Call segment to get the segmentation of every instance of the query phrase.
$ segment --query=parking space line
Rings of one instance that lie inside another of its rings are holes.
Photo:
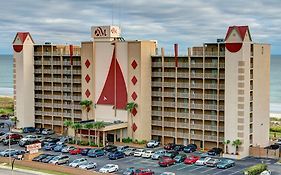
[[[211,170],[213,170],[217,168],[215,167],[211,168],[209,168],[206,170],[201,172],[201,173],[205,173]]]
[[[242,173],[244,169],[240,170],[234,172],[228,175],[238,174],[236,173],[241,173],[242,170]]]
[[[235,167],[231,167],[226,169],[225,169],[212,174],[213,175],[220,174],[222,172],[228,171],[233,168]]]
[[[189,170],[190,172],[200,169],[204,168],[204,166],[200,166],[191,170]]]
[[[184,168],[192,167],[190,166],[185,166],[177,169],[178,171],[181,170],[186,169]]]

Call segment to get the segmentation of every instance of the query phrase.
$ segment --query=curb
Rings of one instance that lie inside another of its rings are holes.
[[[30,173],[40,175],[53,175],[51,174],[45,173],[31,170],[27,170],[18,168],[14,168],[14,171],[17,171],[26,173]],[[0,165],[0,169],[4,169],[11,170],[11,167],[6,166],[4,166],[8,164],[6,163],[1,163]]]

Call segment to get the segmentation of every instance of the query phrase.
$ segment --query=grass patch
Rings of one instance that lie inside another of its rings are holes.
[[[14,106],[13,98],[9,97],[0,97],[0,114],[13,114],[13,110]]]
[[[281,132],[274,132],[270,131],[270,139],[273,139],[274,140],[278,138],[281,138]]]
[[[68,173],[64,173],[55,171],[49,170],[36,169],[29,167],[17,165],[14,165],[14,168],[22,169],[27,170],[35,171],[45,173],[56,175],[69,175]],[[7,164],[7,165],[4,166],[10,167],[11,166]]]

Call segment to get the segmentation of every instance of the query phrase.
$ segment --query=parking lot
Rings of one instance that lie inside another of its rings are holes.
[[[178,163],[174,165],[167,167],[160,167],[157,160],[147,159],[146,158],[130,156],[116,160],[109,160],[107,156],[103,156],[96,158],[89,158],[88,156],[86,160],[97,163],[97,168],[89,171],[97,171],[103,166],[110,163],[119,165],[119,171],[115,174],[122,174],[126,169],[130,167],[139,168],[147,168],[153,170],[155,173],[157,175],[161,174],[163,172],[174,172],[178,175],[184,175],[191,174],[198,175],[196,174],[213,175],[236,175],[241,174],[244,169],[252,165],[263,162],[267,164],[269,168],[272,172],[272,175],[276,175],[281,174],[281,166],[276,164],[276,160],[270,159],[262,159],[250,157],[246,158],[242,160],[235,161],[236,165],[233,167],[226,169],[218,169],[215,167],[211,167],[191,165],[187,165],[183,163]],[[70,157],[70,163],[74,160],[82,157],[86,157],[81,155],[72,155],[64,153]],[[40,150],[43,152],[56,155],[60,155],[63,153],[57,152]],[[21,150],[25,149],[16,144],[11,146],[11,148]],[[1,142],[0,145],[0,150],[4,150],[8,148],[8,146],[4,146]],[[160,147],[155,149],[161,149]],[[67,166],[66,164],[61,166]]]

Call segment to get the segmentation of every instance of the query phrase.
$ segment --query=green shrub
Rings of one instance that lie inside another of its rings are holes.
[[[127,143],[131,143],[133,140],[129,137],[125,138],[124,139],[123,137],[122,142]]]
[[[89,144],[89,142],[87,141],[82,141],[78,144],[84,146],[90,145]]]
[[[250,167],[245,170],[244,173],[246,175],[257,175],[264,171],[265,170],[267,170],[267,165],[265,164],[257,164],[255,165]]]
[[[100,142],[99,147],[103,147],[103,144],[101,143]]]
[[[75,140],[71,140],[67,143],[71,144],[75,144]]]
[[[97,147],[99,145],[95,144],[97,143],[91,142],[88,144],[91,146]]]
[[[272,126],[271,128],[270,126],[270,131],[273,132],[281,132],[281,126]]]

